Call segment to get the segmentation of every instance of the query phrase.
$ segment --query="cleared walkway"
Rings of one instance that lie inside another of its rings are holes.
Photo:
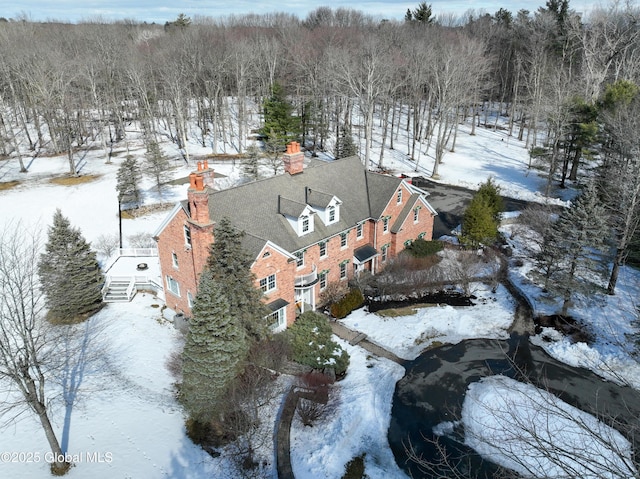
[[[330,321],[330,323],[333,333],[337,336],[353,345],[357,345],[377,356],[386,358],[404,367],[406,361],[400,358],[392,352],[385,349],[380,346],[369,341],[365,334],[351,329],[336,321]]]

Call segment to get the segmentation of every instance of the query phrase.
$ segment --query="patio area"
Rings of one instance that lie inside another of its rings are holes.
[[[138,290],[149,290],[154,292],[160,299],[164,299],[164,293],[158,254],[156,248],[126,248],[119,249],[107,261],[105,265],[105,284],[102,291],[104,302],[119,302],[130,301]]]

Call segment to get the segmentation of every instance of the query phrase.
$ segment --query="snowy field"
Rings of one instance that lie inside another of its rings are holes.
[[[65,410],[60,400],[54,400],[52,418],[58,434],[68,433],[68,453],[80,455],[68,478],[218,478],[237,477],[227,455],[214,459],[192,444],[184,434],[183,415],[172,394],[172,379],[165,366],[168,355],[178,347],[178,333],[161,316],[158,299],[139,294],[131,304],[110,304],[88,322],[101,328],[103,360],[86,370],[68,428],[64,425]],[[312,428],[306,428],[296,420],[292,428],[292,462],[297,478],[341,478],[347,461],[365,452],[366,473],[372,478],[406,477],[394,462],[386,437],[395,382],[404,374],[401,367],[386,360],[369,357],[361,348],[344,345],[352,356],[348,377],[333,388],[330,414]],[[112,164],[105,164],[101,151],[90,151],[80,163],[80,173],[93,180],[70,186],[50,182],[67,170],[66,157],[25,158],[30,173],[19,174],[17,160],[0,161],[0,182],[19,181],[18,186],[0,191],[0,217],[5,228],[19,224],[39,230],[44,236],[56,207],[93,243],[101,236],[118,234],[116,172],[127,151],[121,146]],[[346,325],[367,333],[371,340],[410,360],[433,342],[452,343],[471,338],[504,338],[513,316],[514,304],[502,287],[495,294],[477,285],[478,306],[467,308],[435,307],[421,309],[414,315],[390,320],[358,310],[345,320]],[[548,330],[536,341],[559,360],[591,368],[602,375],[640,387],[640,369],[624,346],[625,333],[632,332],[629,325],[630,299],[638,298],[638,274],[627,268],[621,272],[620,294],[613,298],[587,298],[571,313],[592,323],[597,340],[594,345],[572,344]],[[508,196],[528,200],[562,203],[559,199],[545,199],[539,193],[546,181],[527,169],[528,154],[522,143],[506,136],[505,132],[478,128],[476,136],[468,136],[468,128],[462,125],[455,154],[448,151],[440,168],[440,182],[474,188],[491,176]],[[46,453],[45,437],[33,416],[25,414],[18,422],[10,422],[0,435],[0,452]],[[407,142],[400,138],[395,151],[385,150],[384,166],[397,174],[430,176],[434,158],[421,152],[418,169],[399,148]],[[0,463],[0,477],[32,479],[50,478],[46,463]],[[152,234],[167,214],[167,209],[122,222],[126,248],[131,236],[142,233]],[[160,197],[149,178],[143,180],[144,204],[171,203],[186,197],[186,186],[168,186]],[[218,183],[227,188],[241,179],[240,164],[214,162],[215,170],[226,177]],[[173,144],[162,144],[172,161],[174,178],[185,178],[196,166],[184,164]],[[515,272],[523,289],[534,298],[538,310],[555,308],[538,299],[539,291],[528,283],[525,267]],[[130,153],[142,160],[145,151],[135,132],[128,132]],[[267,447],[258,454],[268,463],[266,474],[274,474],[273,451]],[[193,141],[190,145],[191,155],[212,153]],[[277,411],[276,404],[264,423],[273,425]],[[59,397],[60,388],[51,383],[50,397]],[[374,138],[373,159],[379,157],[379,145]]]

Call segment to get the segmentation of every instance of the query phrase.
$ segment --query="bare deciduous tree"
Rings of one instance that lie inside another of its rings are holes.
[[[44,320],[43,296],[38,283],[37,267],[40,253],[38,237],[24,230],[21,224],[7,224],[0,235],[0,387],[8,392],[6,398],[11,398],[2,405],[1,413],[6,421],[12,421],[27,408],[37,415],[55,459],[51,466],[52,473],[64,474],[71,465],[65,462],[63,452],[49,417],[49,401],[46,395],[46,385],[48,381],[48,366],[56,362],[54,347],[56,341],[54,328]]]

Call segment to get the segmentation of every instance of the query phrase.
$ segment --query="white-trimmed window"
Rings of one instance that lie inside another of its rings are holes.
[[[320,272],[318,276],[319,279],[320,289],[322,291],[327,288],[328,274],[328,269],[324,271]]]
[[[277,275],[273,274],[265,278],[260,279],[260,288],[264,293],[275,290],[276,288],[276,276]]]
[[[187,292],[187,296],[188,304],[189,308],[193,308],[194,300],[192,293],[189,291]]]
[[[283,307],[274,312],[270,314],[265,318],[269,327],[273,331],[280,331],[286,327],[286,307]]]
[[[424,238],[426,234],[426,232],[422,232],[416,237],[419,239],[424,239]]]
[[[348,233],[346,232],[340,234],[340,239],[341,237],[340,244],[341,248],[346,248],[348,245]]]
[[[297,268],[300,268],[304,266],[305,262],[304,260],[305,256],[304,251],[299,251],[295,253],[296,259],[296,264]]]
[[[305,215],[304,214],[301,218],[302,226],[301,225],[302,233],[304,234],[309,232],[310,224],[309,216]]]
[[[381,262],[383,263],[387,261],[388,253],[388,245],[384,245],[381,249]]]
[[[364,237],[364,222],[361,222],[357,224],[356,231],[356,235],[358,239],[360,239]]]
[[[399,189],[397,193],[397,204],[401,204],[402,202],[402,189]]]
[[[191,232],[189,226],[185,225],[184,228],[184,233],[185,245],[190,247],[191,245],[192,247]]]
[[[420,208],[419,206],[413,209],[413,219],[414,223],[418,223],[419,221],[419,214]]]
[[[334,205],[330,205],[328,209],[328,223],[332,223],[336,221],[336,208]]]
[[[172,264],[175,269],[178,269],[179,267],[177,254],[174,252],[172,252]]]
[[[320,258],[325,258],[327,255],[327,243],[325,242],[320,242],[319,245],[319,254]]]
[[[180,290],[179,283],[173,278],[167,274],[166,278],[166,282],[167,288],[170,292],[176,296],[180,297]]]
[[[413,240],[411,239],[409,239],[404,242],[404,247],[408,247],[412,244]]]
[[[347,279],[347,268],[348,262],[343,262],[341,263],[340,264],[340,279],[342,280]]]
[[[383,220],[383,233],[387,233],[389,230],[389,217],[384,217]]]

